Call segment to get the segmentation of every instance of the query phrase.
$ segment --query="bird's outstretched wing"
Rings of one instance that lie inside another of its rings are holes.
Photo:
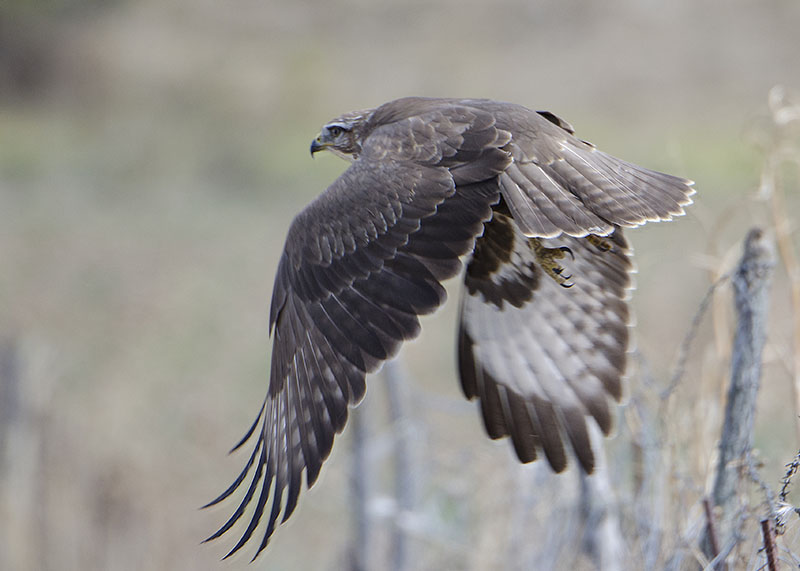
[[[515,221],[527,236],[554,237],[563,233],[578,237],[590,234],[604,235],[613,231],[614,226],[635,227],[650,221],[664,221],[683,214],[695,191],[690,180],[650,170],[614,157],[596,149],[593,145],[574,136],[572,128],[567,122],[548,112],[534,112],[520,105],[476,99],[473,104],[495,116],[499,128],[508,130],[514,135],[510,147],[514,161],[500,177],[502,192]]]
[[[229,555],[241,548],[252,536],[263,515],[267,516],[266,530],[256,555],[266,546],[279,520],[284,521],[294,512],[305,470],[307,487],[313,485],[331,449],[335,434],[343,430],[350,408],[365,394],[365,375],[397,352],[401,343],[418,335],[420,328],[417,316],[434,311],[446,298],[440,282],[459,273],[461,256],[471,251],[499,196],[497,177],[511,161],[509,153],[500,149],[511,137],[495,127],[492,116],[476,109],[451,107],[420,116],[396,118],[373,133],[359,157],[330,188],[298,215],[290,229],[275,281],[269,324],[274,337],[269,391],[258,418],[237,448],[255,434],[256,446],[239,478],[209,506],[226,499],[252,475],[241,503],[229,520],[209,540],[220,536],[242,517],[252,500],[256,500],[249,524]]]
[[[620,399],[629,337],[628,332],[629,311],[626,300],[631,283],[631,253],[619,227],[609,237],[576,238],[565,235],[552,239],[528,239],[500,207],[479,240],[465,276],[459,332],[459,369],[463,390],[468,398],[478,397],[486,430],[491,438],[510,436],[520,461],[533,462],[541,449],[556,472],[567,466],[566,443],[570,443],[584,471],[592,472],[594,460],[586,426],[587,417],[593,417],[606,435],[613,425],[609,399]],[[564,271],[572,275],[566,288],[543,271],[534,249],[547,248],[561,253]]]

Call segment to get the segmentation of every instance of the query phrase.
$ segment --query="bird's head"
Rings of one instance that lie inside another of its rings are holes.
[[[314,153],[323,150],[328,150],[341,157],[351,161],[356,159],[361,150],[361,129],[369,112],[354,112],[339,117],[330,121],[324,126],[319,134],[311,143],[310,150],[313,158]]]

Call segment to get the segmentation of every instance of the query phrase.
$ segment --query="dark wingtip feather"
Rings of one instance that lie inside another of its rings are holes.
[[[209,541],[219,537],[228,531],[243,515],[246,508],[251,502],[257,487],[262,478],[262,474],[269,460],[266,455],[266,448],[263,444],[263,439],[259,439],[259,443],[256,448],[261,448],[261,453],[253,479],[246,493],[236,510],[221,528],[205,541]],[[255,511],[247,530],[240,541],[223,559],[228,558],[240,548],[247,540],[252,533],[259,520],[265,499],[266,492],[262,488]],[[268,469],[264,475],[262,486],[266,487],[270,485],[273,478],[271,473]],[[246,467],[245,472],[250,469]]]
[[[266,403],[266,398],[265,398],[257,416],[246,433],[234,447],[229,450],[228,454],[231,454],[243,446],[250,438],[254,432],[256,427],[261,419],[265,409]]]
[[[216,505],[231,495],[241,484],[247,476],[263,443],[262,439],[259,440],[243,470],[241,471],[239,475],[229,487],[221,494],[216,498],[203,506],[199,509],[204,509]]]
[[[248,526],[236,544],[221,560],[227,559],[242,548],[249,540],[257,527],[263,512],[268,496],[268,490],[262,488],[252,517]],[[253,483],[248,491],[249,496],[245,498],[240,506],[231,518],[226,524],[227,528],[225,526],[218,532],[220,535],[229,529],[243,514],[244,509],[252,497],[251,490],[254,490],[259,478],[253,480]],[[271,484],[272,476],[267,474],[262,485],[265,488]],[[276,493],[278,492],[276,483]],[[269,529],[267,533],[271,534]]]

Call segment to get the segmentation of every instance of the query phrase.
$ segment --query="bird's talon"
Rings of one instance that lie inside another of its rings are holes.
[[[587,238],[590,243],[601,252],[607,252],[611,250],[613,246],[611,242],[607,239],[596,235],[590,234]]]
[[[538,263],[543,271],[561,286],[567,288],[572,287],[573,283],[568,283],[572,276],[571,274],[565,276],[565,268],[558,264],[557,260],[562,259],[568,254],[574,260],[574,255],[571,249],[565,246],[560,246],[552,248],[545,247],[538,238],[532,238],[530,242]]]

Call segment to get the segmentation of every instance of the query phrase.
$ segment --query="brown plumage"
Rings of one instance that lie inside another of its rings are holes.
[[[490,438],[510,437],[519,460],[529,463],[542,452],[556,472],[566,468],[569,445],[584,471],[591,472],[594,462],[585,419],[591,416],[606,434],[611,428],[611,399],[620,400],[628,346],[630,249],[621,229],[681,215],[693,192],[691,181],[642,168],[607,155],[574,136],[570,125],[552,114],[491,100],[404,98],[367,111],[346,114],[328,123],[312,145],[312,153],[324,148],[353,161],[351,166],[293,220],[277,272],[270,313],[273,348],[269,391],[257,419],[236,449],[256,434],[256,446],[241,475],[210,506],[230,496],[253,472],[242,503],[213,539],[229,530],[255,498],[256,504],[248,526],[229,555],[244,546],[266,514],[266,528],[256,554],[265,548],[278,522],[285,521],[295,509],[305,470],[307,487],[313,486],[351,407],[365,395],[365,376],[397,353],[402,342],[420,334],[418,316],[434,312],[446,298],[441,282],[460,273],[461,259],[472,254],[467,266],[458,337],[459,374],[467,398],[478,398],[485,426]]]

